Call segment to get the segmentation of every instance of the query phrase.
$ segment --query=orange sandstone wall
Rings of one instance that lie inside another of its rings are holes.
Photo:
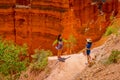
[[[116,16],[118,12],[118,0],[108,0],[110,1],[106,0],[106,1],[103,5],[103,9],[104,15],[100,15],[99,12],[98,8],[97,10],[97,5],[91,5],[92,0],[74,0],[73,4],[73,8],[75,16],[77,21],[76,22],[78,23],[74,23],[76,31],[78,34],[78,38],[79,36],[78,41],[79,47],[76,48],[79,49],[77,48],[82,49],[80,48],[84,47],[85,43],[86,40],[84,39],[88,38],[92,38],[94,40],[92,41],[96,41],[99,40],[104,33],[106,29],[107,25],[108,26],[110,22],[110,16],[112,15]]]
[[[30,54],[32,54],[34,49],[38,48],[42,49],[48,49],[52,50],[56,55],[56,51],[55,49],[52,45],[53,42],[56,38],[59,33],[62,33],[64,38],[66,38],[66,39],[72,34],[76,37],[77,41],[77,46],[75,47],[75,51],[78,51],[84,47],[86,38],[92,38],[93,40],[94,41],[99,40],[101,36],[105,30],[107,26],[110,22],[109,18],[113,11],[114,10],[117,14],[118,10],[118,0],[112,0],[108,2],[106,2],[103,6],[104,15],[103,16],[99,15],[98,9],[97,9],[96,5],[91,5],[91,0],[46,0],[33,0],[31,3],[31,8],[26,9],[20,8],[12,8],[16,1],[4,1],[6,0],[2,1],[4,2],[0,1],[0,35],[4,38],[9,40],[10,39],[14,40],[16,43],[22,45],[23,43],[27,43],[29,47]],[[4,5],[2,5],[2,3],[7,4],[11,4],[10,6]],[[72,7],[71,5],[72,3]]]
[[[58,1],[49,1],[51,2],[45,1],[36,1],[34,0],[31,4],[31,8],[26,9],[24,8],[13,8],[13,5],[8,6],[6,5],[2,5],[2,1],[1,4],[2,6],[0,8],[0,21],[1,19],[0,25],[1,23],[0,31],[0,35],[4,38],[9,40],[10,39],[14,40],[16,43],[22,45],[23,43],[27,43],[29,48],[30,54],[32,54],[34,49],[38,48],[43,49],[49,49],[53,51],[55,51],[54,47],[52,45],[53,41],[55,40],[57,35],[63,31],[64,27],[61,23],[62,19],[62,14],[67,11],[69,5],[67,4],[69,3]]]

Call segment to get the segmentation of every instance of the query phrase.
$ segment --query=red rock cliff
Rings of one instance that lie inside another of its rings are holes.
[[[0,1],[0,23],[1,27],[0,28],[0,35],[7,39],[11,39],[15,41],[18,45],[19,44],[27,43],[31,51],[32,50],[36,48],[40,48],[49,49],[53,51],[56,51],[54,47],[52,45],[53,42],[56,38],[59,33],[62,33],[63,35],[66,39],[72,34],[76,37],[77,41],[77,45],[75,49],[77,51],[83,48],[85,44],[85,39],[89,37],[93,39],[93,41],[99,40],[101,36],[105,30],[107,26],[110,22],[109,18],[112,14],[113,10],[115,13],[113,14],[117,14],[118,12],[118,0],[110,0],[106,2],[105,3],[103,6],[104,15],[103,16],[99,15],[99,12],[96,5],[91,5],[91,0],[62,0],[64,1],[58,0],[34,0],[30,2],[26,2],[29,3],[24,5],[23,6],[24,3],[17,1],[13,0],[7,1],[9,0],[2,0],[4,1]],[[16,4],[19,5],[23,5],[22,7],[17,7],[13,6]]]

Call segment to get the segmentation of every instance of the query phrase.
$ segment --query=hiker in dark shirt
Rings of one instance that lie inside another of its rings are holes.
[[[87,60],[90,65],[91,56],[90,55],[91,51],[92,41],[91,39],[87,39],[86,48],[86,50]]]

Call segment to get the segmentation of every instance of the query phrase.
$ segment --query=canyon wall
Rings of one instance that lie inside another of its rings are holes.
[[[44,0],[34,0],[30,2],[30,6],[28,3],[28,6],[21,4],[21,2],[13,0],[7,1],[9,0],[2,0],[4,1],[0,1],[0,35],[5,39],[9,40],[13,40],[18,44],[22,45],[23,43],[27,43],[27,44],[29,48],[30,54],[33,54],[33,50],[37,48],[42,49],[47,49],[52,50],[54,54],[56,54],[56,50],[55,49],[52,45],[53,42],[56,38],[59,33],[63,33],[62,34],[65,39],[68,39],[71,34],[74,35],[77,40],[77,45],[74,50],[77,51],[78,51],[83,48],[85,44],[86,38],[92,38],[94,42],[95,41],[99,40],[101,36],[105,30],[107,26],[110,22],[110,18],[114,10],[114,14],[115,16],[118,12],[118,0],[110,0],[104,3],[103,5],[103,9],[104,15],[100,15],[96,5],[91,5],[91,0]],[[15,7],[15,4],[19,5],[23,5],[24,6]]]
[[[74,23],[74,27],[75,27],[77,34],[78,32],[78,38],[79,36],[78,41],[80,43],[77,43],[81,45],[79,47],[80,49],[82,45],[83,48],[85,46],[80,44],[85,44],[85,39],[88,38],[92,38],[94,42],[95,41],[99,40],[104,33],[107,27],[111,21],[110,18],[110,16],[116,16],[119,10],[118,9],[118,0],[105,0],[107,1],[103,4],[102,9],[103,13],[104,11],[104,15],[101,15],[99,11],[98,6],[97,4],[93,5],[90,3],[93,3],[92,0],[74,0],[73,3],[73,7],[72,7],[74,11],[74,14],[77,20],[76,22],[78,23]]]

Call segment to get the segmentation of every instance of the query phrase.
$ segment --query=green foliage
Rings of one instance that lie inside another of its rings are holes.
[[[105,36],[110,36],[108,35],[114,34],[118,35],[118,33],[119,35],[118,30],[120,30],[120,26],[118,21],[114,19],[113,18],[115,17],[111,17],[111,21],[112,19],[110,26],[109,25],[105,33]]]
[[[112,26],[108,27],[105,33],[105,36],[108,36],[112,34],[113,33],[117,34],[118,28],[114,27],[110,27]]]
[[[21,60],[20,57],[20,55],[25,57],[27,53],[27,46],[26,45],[20,46],[14,44],[13,42],[9,41],[3,41],[1,38],[0,41],[0,73],[2,74],[7,78],[11,80],[16,80],[14,79],[19,78],[21,71],[26,70],[27,60],[25,59]]]
[[[48,56],[51,56],[52,54],[52,52],[48,50],[46,51],[42,49],[40,50],[36,49],[35,52],[34,56],[33,54],[32,57],[34,61],[34,63],[32,65],[32,70],[37,70],[41,71],[44,70],[48,63]]]
[[[70,35],[67,41],[69,44],[67,44],[67,47],[73,47],[76,43],[77,42],[75,37],[72,35]]]
[[[77,41],[75,37],[71,34],[68,39],[67,41],[66,48],[67,46],[67,50],[69,54],[73,53],[74,49],[75,44],[76,46]]]
[[[120,51],[116,50],[113,50],[107,61],[108,64],[115,63],[117,63],[120,58]]]

